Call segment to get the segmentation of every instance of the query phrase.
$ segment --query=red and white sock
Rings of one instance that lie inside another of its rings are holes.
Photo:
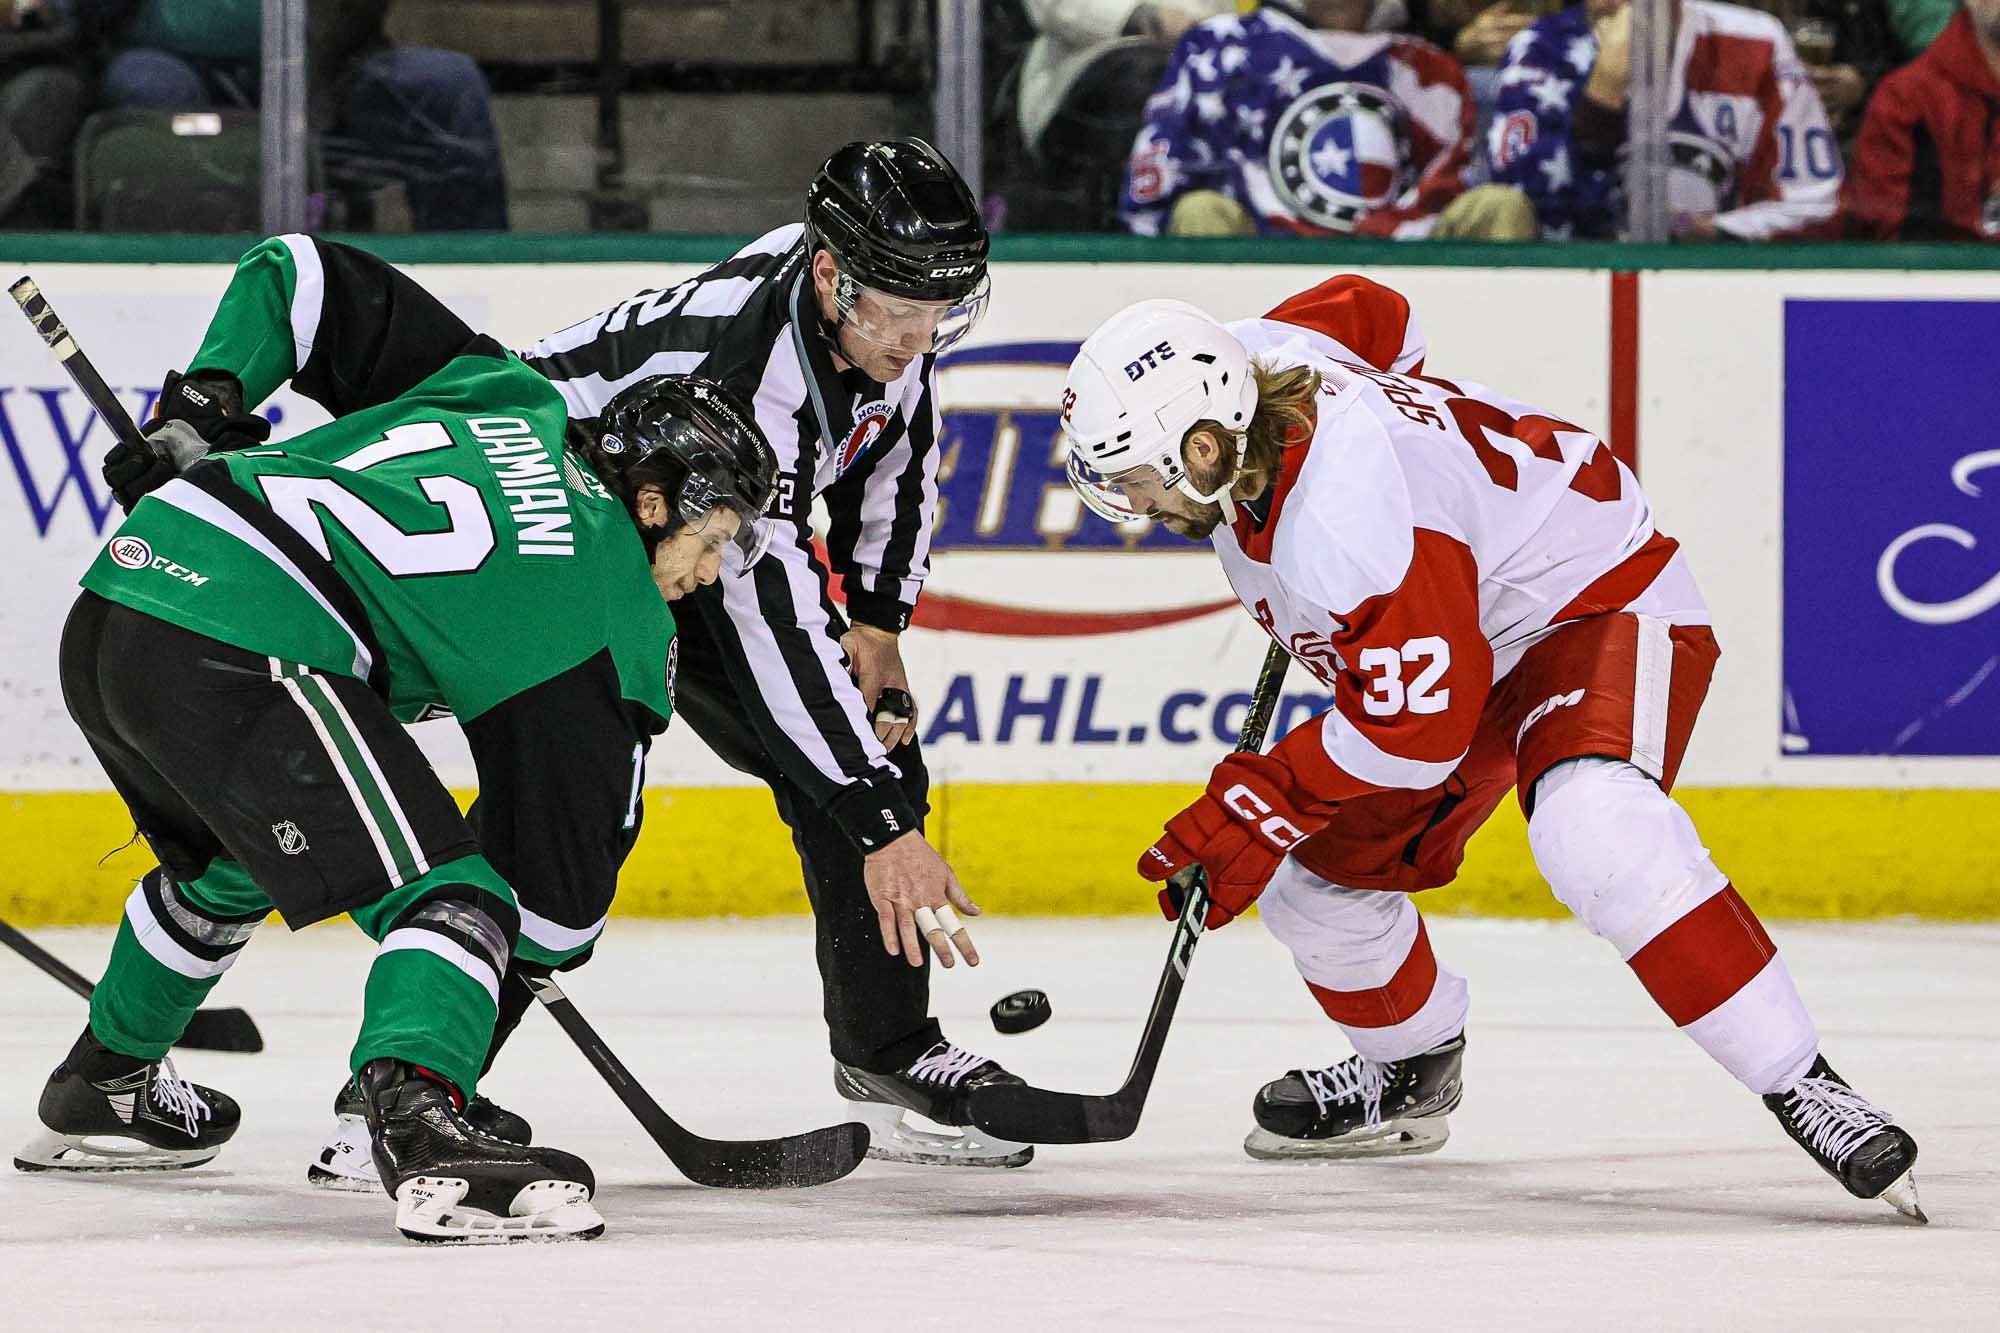
[[[1669,1018],[1736,1078],[1759,1095],[1791,1087],[1810,1065],[1819,1045],[1816,1030],[1781,959],[1757,917],[1714,864],[1685,811],[1637,768],[1609,760],[1579,760],[1560,766],[1539,782],[1528,832],[1538,865],[1560,899],[1596,934],[1614,946]]]
[[[1436,962],[1422,918],[1411,899],[1403,893],[1347,889],[1330,883],[1287,861],[1259,900],[1260,914],[1271,932],[1291,949],[1299,971],[1324,1012],[1340,1026],[1357,1053],[1380,1062],[1406,1058],[1439,1045],[1463,1031],[1470,1003],[1465,978]]]

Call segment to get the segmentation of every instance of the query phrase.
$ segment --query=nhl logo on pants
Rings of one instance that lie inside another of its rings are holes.
[[[271,826],[271,830],[276,837],[281,851],[287,855],[296,856],[309,848],[304,834],[292,821],[287,820]]]

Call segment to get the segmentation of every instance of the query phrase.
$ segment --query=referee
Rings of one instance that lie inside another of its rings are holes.
[[[780,227],[695,277],[665,289],[643,291],[534,345],[522,357],[556,385],[575,420],[593,420],[613,393],[646,375],[700,372],[749,401],[780,462],[769,557],[682,600],[676,711],[725,762],[768,783],[798,849],[812,906],[837,1089],[872,1128],[875,1157],[932,1164],[1023,1165],[1033,1149],[987,1138],[967,1125],[966,1100],[972,1088],[1017,1077],[945,1038],[929,1011],[927,952],[976,964],[978,954],[951,909],[978,911],[922,832],[929,786],[899,644],[923,585],[936,510],[941,418],[933,383],[937,355],[972,329],[986,303],[988,237],[969,189],[947,160],[921,139],[850,143],[829,157],[807,189],[804,223]],[[831,518],[825,558],[813,548],[810,514],[821,497]],[[906,1110],[962,1131],[939,1135],[903,1123]],[[828,596],[833,576],[843,581],[845,621]]]

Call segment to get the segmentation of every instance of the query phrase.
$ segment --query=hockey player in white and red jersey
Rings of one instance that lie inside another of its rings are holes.
[[[1129,230],[1145,235],[1175,230],[1177,206],[1202,192],[1223,197],[1221,207],[1244,228],[1270,235],[1424,236],[1467,183],[1475,112],[1462,67],[1449,54],[1421,39],[1381,29],[1401,14],[1398,0],[1268,0],[1249,16],[1224,15],[1193,25],[1178,44],[1133,148],[1120,215]]]
[[[1912,1137],[1840,1079],[1820,1053],[1816,1030],[1772,942],[1669,793],[1718,654],[1706,607],[1675,540],[1659,532],[1634,475],[1591,433],[1485,387],[1424,374],[1424,344],[1400,295],[1345,275],[1288,300],[1264,317],[1224,325],[1180,301],[1144,301],[1111,318],[1081,346],[1062,399],[1072,482],[1095,511],[1116,521],[1149,515],[1190,539],[1209,538],[1245,608],[1333,693],[1333,707],[1262,754],[1231,754],[1139,862],[1142,876],[1160,882],[1199,862],[1209,877],[1211,928],[1261,901],[1262,916],[1356,1053],[1328,1068],[1292,1071],[1260,1089],[1246,1151],[1262,1159],[1326,1159],[1428,1152],[1441,1146],[1460,1096],[1467,982],[1435,957],[1410,892],[1450,883],[1472,833],[1516,787],[1537,865],[1558,898],[1623,957],[1668,1018],[1768,1105],[1794,1139],[1857,1197],[1884,1199],[1918,1220]],[[1168,885],[1161,906],[1176,916],[1179,895]]]

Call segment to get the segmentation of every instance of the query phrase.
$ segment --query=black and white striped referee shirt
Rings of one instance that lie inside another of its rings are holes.
[[[793,781],[840,818],[841,807],[890,805],[898,818],[914,822],[837,643],[839,615],[828,594],[830,572],[841,577],[850,619],[898,633],[908,625],[926,575],[936,507],[941,418],[933,386],[934,355],[920,357],[894,384],[875,383],[858,370],[836,371],[820,323],[801,223],[770,232],[724,261],[675,286],[642,292],[540,341],[521,355],[562,393],[575,420],[593,420],[615,392],[646,375],[696,372],[727,384],[749,402],[778,459],[780,474],[772,515],[780,527],[767,556],[745,578],[735,578],[727,562],[719,585],[738,646],[755,679],[744,703],[768,714],[755,720],[767,747]],[[824,560],[812,545],[811,512],[816,497],[824,497],[830,523]],[[881,799],[842,801],[859,784]],[[850,834],[880,820],[864,816]]]

